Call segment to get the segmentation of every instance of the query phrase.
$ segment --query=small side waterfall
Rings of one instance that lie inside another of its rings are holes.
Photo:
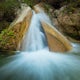
[[[21,51],[36,51],[42,49],[46,47],[48,47],[47,42],[47,40],[43,29],[39,19],[38,14],[35,14],[35,12],[33,12],[33,16],[31,22],[28,32],[25,34],[24,39],[22,43],[22,46]]]

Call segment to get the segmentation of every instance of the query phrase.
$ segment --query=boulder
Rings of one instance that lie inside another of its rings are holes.
[[[60,52],[64,52],[69,51],[72,49],[72,45],[71,44],[67,39],[67,38],[62,35],[56,28],[48,23],[47,23],[43,21],[41,21],[42,25],[43,28],[46,34],[47,38],[48,44],[50,51]]]
[[[76,10],[73,14],[72,12],[68,13],[64,12],[67,11],[65,9],[67,8],[63,7],[59,10],[54,11],[53,16],[53,22],[61,32],[70,37],[77,40],[80,40],[80,12],[79,14],[80,9],[76,9]]]
[[[7,50],[11,51],[20,50],[20,45],[25,33],[27,32],[31,19],[32,15],[32,11],[30,7],[24,7],[21,11],[21,13],[19,15],[13,22],[9,27],[9,28],[3,31],[2,32],[0,35],[0,50]]]
[[[46,21],[44,16],[46,15],[45,11],[44,6],[41,5],[43,4],[37,4],[39,5],[35,5],[34,8],[35,12],[37,13],[41,13],[41,12],[45,14],[43,17],[43,19],[41,19],[41,23],[47,37],[48,44],[49,48],[50,51],[61,52],[66,52],[72,49],[72,45],[71,44],[67,39],[67,38],[62,35],[53,25],[50,25],[52,24],[48,22],[50,21]]]

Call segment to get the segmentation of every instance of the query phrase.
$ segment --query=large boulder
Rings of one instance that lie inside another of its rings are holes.
[[[7,50],[13,51],[16,50],[20,50],[20,45],[25,33],[27,32],[31,19],[32,15],[32,9],[29,7],[24,7],[21,11],[19,15],[18,16],[14,21],[9,27],[8,29],[2,31],[0,35],[0,50],[4,50],[2,51]]]
[[[44,13],[42,16],[44,17],[40,19],[41,21],[42,26],[45,32],[47,39],[50,52],[51,51],[60,52],[64,52],[68,51],[72,49],[72,47],[70,43],[58,30],[50,23],[48,22],[50,21],[45,18],[45,14],[46,16],[48,19],[49,17],[48,18],[46,13],[45,13],[45,9],[42,5],[38,4],[39,5],[35,5],[34,8],[35,12],[38,13],[42,13],[40,12]]]
[[[70,43],[66,38],[67,37],[65,37],[58,31],[57,30],[55,27],[46,22],[42,21],[41,20],[42,26],[43,27],[47,37],[48,44],[50,51],[60,52],[64,52],[68,51],[72,49],[72,47]]]

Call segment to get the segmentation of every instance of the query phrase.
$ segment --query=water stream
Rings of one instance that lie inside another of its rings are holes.
[[[24,39],[21,46],[22,46],[21,51],[32,51],[30,52],[35,51],[42,49],[46,47],[48,47],[47,42],[47,40],[43,29],[39,19],[38,14],[35,14],[35,12],[33,12],[33,16],[31,22],[28,32],[27,34],[26,32],[26,36],[25,34]]]
[[[22,42],[21,51],[23,52],[18,52],[18,54],[16,54],[16,55],[5,58],[0,61],[0,80],[80,80],[80,56],[78,55],[72,54],[76,51],[72,50],[71,52],[67,52],[66,54],[62,53],[62,54],[60,53],[50,52],[48,49],[47,41],[46,36],[39,20],[40,18],[39,14],[35,14],[34,12],[32,19],[28,32],[24,37],[24,41]],[[79,54],[80,52],[76,52]]]

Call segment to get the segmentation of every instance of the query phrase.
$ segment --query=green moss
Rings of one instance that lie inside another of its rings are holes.
[[[34,0],[24,0],[24,4],[25,3],[31,7],[33,7],[35,4]]]

